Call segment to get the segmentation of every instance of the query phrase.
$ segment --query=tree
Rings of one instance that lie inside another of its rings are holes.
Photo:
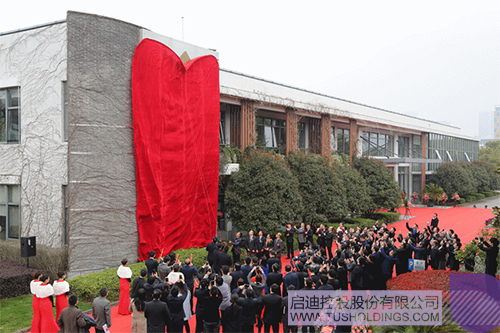
[[[335,171],[343,181],[348,209],[351,214],[358,214],[370,210],[374,203],[368,193],[367,184],[366,182],[358,170],[348,165],[343,165],[339,163],[334,163],[334,167]]]
[[[290,222],[299,222],[304,208],[299,190],[299,182],[287,165],[282,157],[256,150],[246,152],[240,165],[240,170],[232,175],[225,197],[225,202],[230,213],[230,217],[237,228],[245,230],[260,228],[266,230],[272,230]]]
[[[398,185],[394,180],[394,175],[385,165],[382,161],[377,160],[366,157],[362,157],[355,160],[353,165],[360,173],[366,182],[367,184],[367,191],[373,202],[373,204],[369,209],[374,210],[382,207],[387,208],[394,208],[399,206],[400,202],[400,190]]]
[[[475,168],[482,168],[486,173],[488,177],[488,183],[486,191],[487,190],[498,190],[500,187],[500,177],[498,173],[496,172],[497,166],[493,163],[488,162],[479,160],[480,161],[475,161],[470,164]]]
[[[303,217],[309,222],[327,222],[327,217],[340,217],[347,213],[347,205],[346,196],[342,180],[339,177],[329,165],[329,162],[321,156],[316,154],[307,154],[301,153],[291,154],[286,157],[286,161],[295,176],[299,181],[299,190],[302,196],[304,207]]]
[[[490,141],[488,142],[487,142],[484,148],[480,148],[479,151],[479,159],[480,161],[484,161],[496,164],[500,163],[500,141]]]
[[[449,194],[457,193],[463,197],[467,196],[472,193],[477,192],[477,183],[471,171],[465,167],[461,163],[453,162],[447,162],[441,164],[430,178],[431,182],[440,186],[443,190],[445,192]]]

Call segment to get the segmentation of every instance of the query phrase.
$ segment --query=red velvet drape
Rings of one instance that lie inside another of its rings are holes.
[[[177,55],[162,43],[148,39],[143,39],[136,48],[132,65],[132,92],[137,194],[137,218],[139,237],[139,252],[141,259],[148,259],[150,250],[155,250],[157,255],[163,251],[164,255],[178,248],[205,246],[215,234],[218,191],[219,129],[220,106],[219,83],[219,69],[217,59],[212,56],[205,56],[194,59],[184,65]]]

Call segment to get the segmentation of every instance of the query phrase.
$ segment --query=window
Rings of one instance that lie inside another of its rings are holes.
[[[219,133],[219,143],[221,147],[225,147],[227,142],[226,139],[226,132],[225,117],[226,113],[221,108],[220,114]]]
[[[0,185],[0,240],[15,239],[19,239],[20,225],[20,212],[19,208],[20,200],[20,187],[17,185]]]
[[[300,122],[298,122],[298,148],[303,151],[305,152],[307,148],[306,143],[306,123]]]
[[[62,187],[62,191],[63,199],[62,198],[63,204],[63,245],[68,245],[68,195],[67,191],[68,187],[67,185],[63,185]]]
[[[20,121],[19,116],[20,108],[19,87],[14,88],[0,89],[0,143],[18,143],[20,138]]]
[[[401,136],[398,139],[398,156],[401,157],[409,157],[410,145],[410,141],[409,137],[405,137]]]
[[[285,155],[286,153],[286,121],[277,119],[261,117],[256,117],[256,123],[257,141],[256,146],[261,149],[266,150],[273,150],[280,154]]]
[[[330,142],[331,153],[334,153],[336,151],[337,147],[336,137],[335,132],[335,127],[331,127],[331,131]]]
[[[349,156],[350,156],[350,133],[348,129],[338,128],[337,131],[337,152],[338,154],[343,153]]]
[[[362,148],[363,150],[363,155],[368,156],[394,156],[394,137],[391,135],[375,133],[367,132],[363,132],[362,136],[363,144]]]
[[[68,104],[67,93],[67,83],[66,81],[62,81],[62,101],[63,121],[63,139],[66,143],[68,140],[68,112],[67,108]]]

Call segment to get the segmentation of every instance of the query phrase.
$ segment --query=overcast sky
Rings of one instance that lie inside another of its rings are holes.
[[[500,104],[500,1],[354,1],[215,1],[103,1],[26,1],[20,0],[3,2],[0,28],[2,32],[58,20],[65,19],[67,10],[71,10],[104,15],[139,25],[161,34],[195,44],[204,47],[216,49],[220,54],[220,67],[377,107],[436,121],[444,122],[461,128],[464,135],[478,136],[478,113],[488,111],[494,112],[494,105]]]

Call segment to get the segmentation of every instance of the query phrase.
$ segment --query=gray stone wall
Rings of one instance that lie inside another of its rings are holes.
[[[67,83],[68,89],[68,115],[69,129],[68,150],[69,264],[71,277],[118,266],[122,258],[126,257],[131,262],[136,262],[138,257],[138,239],[135,210],[136,199],[134,150],[133,142],[131,91],[131,67],[134,50],[140,39],[140,28],[124,22],[99,16],[68,11],[67,20],[68,37],[67,41],[68,61]]]

